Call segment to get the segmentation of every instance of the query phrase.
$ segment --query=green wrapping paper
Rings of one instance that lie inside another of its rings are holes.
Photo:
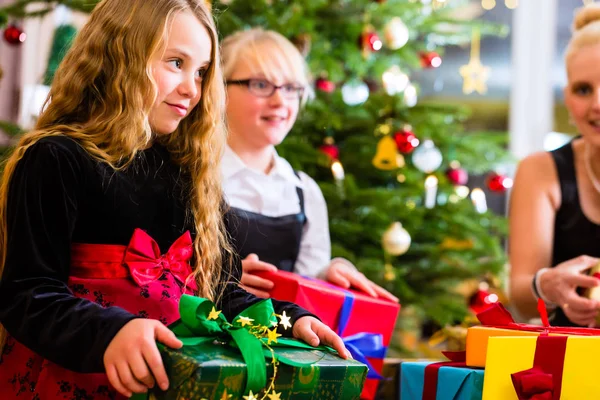
[[[276,337],[277,324],[291,328],[285,315],[280,316],[274,313],[271,301],[267,299],[248,308],[229,323],[214,307],[213,303],[205,299],[185,295],[181,298],[180,307],[181,319],[169,327],[185,345],[180,349],[171,349],[159,345],[170,382],[169,389],[165,392],[154,390],[148,395],[135,397],[157,400],[208,399],[282,400],[287,399],[359,399],[368,368],[363,364],[353,360],[342,360],[333,349],[322,346],[316,348],[294,339]]]

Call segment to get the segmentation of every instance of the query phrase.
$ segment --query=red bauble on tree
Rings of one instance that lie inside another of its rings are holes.
[[[324,139],[324,144],[319,147],[319,151],[320,151],[328,156],[333,160],[337,160],[339,157],[339,149],[334,143],[334,142],[333,138],[329,137],[328,137]]]
[[[4,37],[7,42],[12,45],[19,45],[23,43],[26,39],[26,33],[18,27],[14,25],[9,25],[4,32]]]
[[[488,187],[491,191],[501,193],[512,187],[513,183],[512,179],[503,175],[495,173],[491,173],[488,177],[486,181]]]
[[[382,47],[382,42],[376,32],[372,31],[367,31],[363,33],[361,38],[362,44],[364,50],[375,51],[379,51]]]
[[[323,78],[320,78],[316,80],[315,85],[318,90],[324,92],[328,93],[332,93],[335,90],[336,86],[333,82]]]
[[[442,59],[438,53],[433,51],[429,51],[431,52],[421,52],[420,55],[421,64],[423,68],[435,68],[439,67],[442,63]]]
[[[419,144],[419,139],[415,136],[410,127],[406,127],[401,130],[394,133],[394,138],[398,151],[404,154],[408,154],[412,152]]]
[[[468,173],[465,169],[461,168],[459,163],[455,161],[450,163],[449,169],[446,171],[446,175],[450,182],[456,185],[466,185],[468,181]]]

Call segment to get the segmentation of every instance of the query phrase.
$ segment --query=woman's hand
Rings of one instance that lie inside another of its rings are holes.
[[[397,302],[400,300],[383,288],[366,278],[364,274],[360,273],[349,261],[341,258],[337,258],[332,260],[326,272],[325,279],[334,284],[347,289],[353,287],[363,291],[373,297],[380,297]]]
[[[313,346],[317,346],[321,344],[331,347],[337,351],[340,356],[345,359],[352,358],[351,354],[346,348],[341,338],[329,327],[314,317],[306,316],[298,319],[293,326],[293,337],[300,339]]]
[[[588,326],[593,326],[599,310],[599,305],[597,301],[582,297],[577,292],[577,287],[590,288],[597,286],[600,282],[597,278],[583,274],[583,272],[598,264],[600,259],[587,256],[584,255],[564,262],[551,269],[546,270],[539,278],[539,286],[545,298],[561,307],[566,316],[573,322],[579,325]]]
[[[277,272],[277,267],[268,263],[260,261],[256,254],[249,254],[246,258],[242,260],[242,271],[241,284],[240,286],[248,292],[253,294],[258,297],[265,298],[269,298],[270,296],[268,290],[272,289],[274,285],[272,281],[253,275],[253,273],[262,271],[273,272]]]
[[[157,347],[156,340],[172,348],[178,348],[182,347],[182,342],[176,338],[175,334],[160,322],[156,320],[139,318],[132,320],[123,326],[111,341],[104,354],[104,365],[110,383],[118,392],[127,397],[131,397],[133,393],[145,393],[157,383],[162,390],[166,390],[169,384],[160,353]]]

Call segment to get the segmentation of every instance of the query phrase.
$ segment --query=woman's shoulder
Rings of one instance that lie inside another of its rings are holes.
[[[551,153],[545,151],[541,151],[530,154],[519,162],[514,182],[513,192],[519,192],[528,193],[531,195],[545,195],[550,201],[555,209],[559,206],[561,199],[559,178],[556,164]]]

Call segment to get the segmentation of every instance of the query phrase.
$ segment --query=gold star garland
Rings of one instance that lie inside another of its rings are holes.
[[[245,316],[241,316],[236,320],[241,326],[246,328],[250,333],[259,339],[267,339],[267,343],[262,342],[272,355],[273,375],[269,381],[269,385],[264,389],[264,393],[261,398],[258,393],[248,392],[250,393],[242,398],[245,400],[263,400],[268,398],[270,400],[281,400],[281,392],[275,391],[275,379],[277,375],[277,368],[279,363],[276,359],[274,350],[270,346],[271,343],[277,343],[277,338],[283,335],[277,333],[277,326],[281,326],[286,330],[293,327],[285,311],[280,315],[274,313],[275,318],[279,318],[279,322],[273,321],[271,330],[266,326],[253,324],[253,319]],[[209,320],[216,320],[222,312],[213,307],[208,317]],[[224,400],[231,399],[232,395],[225,389],[219,400]]]

